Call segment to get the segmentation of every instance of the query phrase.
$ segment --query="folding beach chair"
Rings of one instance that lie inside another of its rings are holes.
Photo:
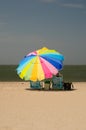
[[[58,77],[54,76],[52,79],[52,89],[58,89],[59,90],[63,89],[63,77]]]
[[[44,89],[46,90],[50,90],[51,86],[51,79],[45,79],[44,82]]]
[[[34,81],[30,81],[30,87],[33,89],[41,89],[42,87],[39,81],[33,82]]]

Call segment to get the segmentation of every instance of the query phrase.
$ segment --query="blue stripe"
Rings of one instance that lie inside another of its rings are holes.
[[[24,60],[21,60],[19,66],[17,68],[17,73],[19,74],[22,70],[28,63],[29,62],[35,57],[33,56],[29,56],[31,57],[26,57],[22,59]]]
[[[62,61],[51,58],[42,56],[43,60],[44,59],[53,65],[53,66],[59,70],[61,70],[63,66],[63,65]]]
[[[47,57],[58,60],[64,61],[64,56],[59,54],[42,54],[41,57],[45,57],[46,58]]]

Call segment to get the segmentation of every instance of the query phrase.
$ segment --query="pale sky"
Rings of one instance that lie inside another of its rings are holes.
[[[19,64],[20,60],[28,53],[44,46],[48,47],[50,49],[55,49],[65,56],[64,64],[86,64],[86,0],[0,0],[0,64]]]

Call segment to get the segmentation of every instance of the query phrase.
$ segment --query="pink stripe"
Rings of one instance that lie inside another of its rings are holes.
[[[52,78],[52,74],[44,62],[42,62],[41,58],[40,61],[44,72],[45,78]]]
[[[58,73],[58,70],[54,67],[48,62],[46,61],[42,58],[40,58],[40,61],[45,75],[45,78],[52,78],[52,76]]]
[[[46,66],[48,70],[45,71],[49,71],[52,75],[56,75],[58,72],[58,70],[51,64],[47,61],[40,57],[40,61],[42,65],[42,67]]]

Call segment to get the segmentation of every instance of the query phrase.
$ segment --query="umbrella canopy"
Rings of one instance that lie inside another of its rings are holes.
[[[58,52],[54,50],[51,50],[45,47],[43,47],[43,48],[30,53],[25,56],[21,61],[18,67],[17,68],[17,73],[21,79],[34,81],[38,81],[38,80],[40,81],[44,79],[51,78],[58,73],[58,71],[62,69],[63,68],[63,64],[64,56]]]

